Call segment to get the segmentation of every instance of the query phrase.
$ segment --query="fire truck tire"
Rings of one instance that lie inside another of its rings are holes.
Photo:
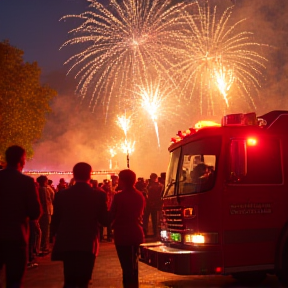
[[[254,271],[250,272],[241,272],[232,274],[232,277],[242,284],[258,284],[262,282],[266,277],[266,272],[258,271]]]
[[[287,241],[283,249],[281,257],[281,267],[277,272],[277,276],[280,282],[284,287],[288,287],[288,243]]]

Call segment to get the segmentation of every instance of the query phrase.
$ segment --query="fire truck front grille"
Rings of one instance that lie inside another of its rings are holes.
[[[174,207],[172,208],[165,208],[163,211],[163,221],[168,230],[184,230],[185,227],[184,227],[182,215],[182,208],[180,207]]]

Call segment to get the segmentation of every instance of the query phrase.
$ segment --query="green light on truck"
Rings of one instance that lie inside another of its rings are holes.
[[[171,233],[171,237],[170,235],[172,241],[179,242],[181,242],[181,234],[179,233]]]

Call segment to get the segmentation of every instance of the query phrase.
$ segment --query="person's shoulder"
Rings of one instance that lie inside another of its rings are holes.
[[[134,190],[138,197],[144,199],[145,201],[145,198],[143,194],[144,193],[140,191],[136,189]]]
[[[117,198],[115,199],[120,198],[121,198],[123,194],[123,191],[120,191],[116,193],[115,192],[114,199]]]
[[[104,190],[100,189],[93,189],[92,187],[92,191],[93,195],[94,195],[98,198],[106,198],[107,196],[106,192]]]
[[[164,186],[162,183],[158,182],[158,187],[159,187],[163,188]]]
[[[57,194],[58,199],[60,197],[66,197],[64,196],[69,195],[69,192],[73,190],[73,186],[71,187],[70,187],[60,190],[59,191],[55,193],[55,197]]]
[[[30,176],[22,173],[18,171],[18,172],[17,174],[20,179],[24,179],[22,180],[25,181],[29,183],[30,181],[30,185],[32,183],[34,184],[35,181],[33,180],[35,179]]]

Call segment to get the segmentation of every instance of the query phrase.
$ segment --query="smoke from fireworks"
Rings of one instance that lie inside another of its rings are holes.
[[[229,106],[228,98],[228,94],[231,87],[235,83],[241,96],[249,99],[250,105],[255,106],[251,91],[256,93],[260,87],[259,76],[262,76],[262,71],[265,67],[264,62],[268,60],[256,51],[261,45],[253,40],[253,33],[246,31],[241,31],[239,25],[246,20],[244,19],[232,24],[231,17],[233,6],[226,9],[222,15],[218,18],[216,6],[212,12],[207,1],[202,7],[198,2],[194,7],[198,7],[196,13],[186,13],[186,29],[181,30],[182,60],[175,67],[175,77],[178,77],[184,95],[190,94],[190,99],[197,92],[199,96],[200,110],[201,115],[206,108],[207,114],[214,115],[215,92],[218,91],[223,97],[227,106]]]

